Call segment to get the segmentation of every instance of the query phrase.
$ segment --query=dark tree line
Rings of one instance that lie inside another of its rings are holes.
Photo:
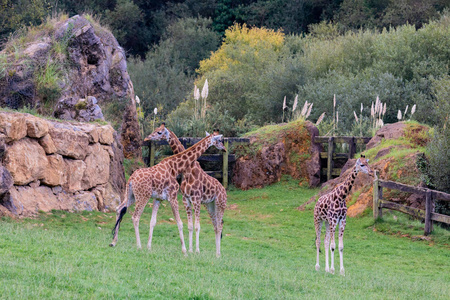
[[[170,24],[185,18],[200,18],[211,19],[212,23],[211,28],[221,36],[227,28],[235,23],[245,23],[251,26],[264,27],[274,29],[282,28],[285,33],[301,34],[309,32],[309,26],[324,21],[336,21],[343,30],[366,28],[381,28],[409,23],[421,27],[423,23],[438,16],[439,12],[450,6],[450,0],[168,0],[63,0],[0,0],[0,40],[5,41],[10,34],[24,26],[41,24],[46,17],[59,12],[65,12],[71,16],[86,12],[97,16],[109,26],[121,44],[129,54],[144,57],[147,51],[161,40]]]

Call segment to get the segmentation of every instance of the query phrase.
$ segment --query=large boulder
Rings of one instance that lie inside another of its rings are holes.
[[[57,150],[56,152],[61,155],[76,159],[84,160],[88,152],[89,140],[89,135],[82,131],[76,126],[70,124],[64,123],[54,123],[52,127],[49,129],[49,133],[54,143]]]
[[[0,112],[0,131],[4,136],[4,140],[7,142],[23,139],[27,134],[27,125],[24,114]]]
[[[125,181],[123,163],[124,155],[119,136],[110,125],[100,125],[49,121],[26,114],[10,113],[0,113],[4,120],[10,120],[12,124],[16,124],[15,118],[22,120],[27,135],[17,140],[16,138],[23,135],[10,134],[19,131],[11,130],[10,124],[0,123],[0,216],[11,215],[23,217],[31,216],[40,211],[48,211],[54,209],[60,209],[72,211],[85,210],[99,210],[103,211],[114,210],[119,203],[124,191]]]
[[[246,189],[256,187],[261,187],[280,180],[282,174],[288,174],[298,179],[303,183],[309,186],[314,187],[320,183],[320,162],[319,157],[322,145],[314,143],[314,139],[318,132],[317,128],[309,121],[297,121],[286,124],[273,125],[269,128],[264,127],[249,136],[251,145],[236,149],[237,156],[238,156],[233,173],[233,181],[236,186],[242,189]]]
[[[44,177],[44,172],[48,166],[48,160],[45,152],[36,139],[24,138],[13,143],[7,150],[4,161],[4,165],[12,175],[15,185],[25,185],[33,181],[41,179]]]
[[[23,43],[19,42],[15,43],[15,55],[9,55],[8,49],[1,50],[0,54],[6,57],[7,61],[5,75],[0,78],[0,106],[6,106],[15,109],[23,107],[33,107],[46,114],[52,113],[58,119],[86,122],[105,119],[104,112],[106,107],[116,106],[124,108],[117,112],[123,115],[123,124],[116,124],[121,130],[124,154],[128,157],[140,157],[140,147],[141,143],[136,108],[134,89],[128,72],[125,53],[109,30],[92,23],[83,16],[76,15],[68,19],[61,18],[59,22],[48,23],[40,33],[33,35],[36,39]],[[47,129],[38,126],[45,124],[36,122],[24,123],[16,118],[14,123],[4,119],[0,115],[0,124],[8,124],[8,126],[0,126],[6,132],[0,132],[7,136],[8,141],[22,139],[28,133],[28,137],[39,138],[46,134]],[[60,75],[54,86],[46,87],[38,86],[36,79],[42,71],[41,66],[62,65],[66,66],[59,71],[65,73]],[[61,45],[67,48],[67,55],[59,53],[54,49],[60,49]],[[56,101],[53,112],[48,111],[49,101]]]
[[[367,150],[375,147],[380,144],[383,140],[388,140],[397,139],[404,136],[405,132],[404,131],[406,126],[404,122],[396,122],[398,123],[388,124],[380,128],[366,146]]]
[[[83,190],[88,190],[98,185],[105,184],[108,182],[110,171],[110,156],[107,150],[104,149],[99,143],[89,146],[89,153],[84,161],[86,166],[81,182]]]

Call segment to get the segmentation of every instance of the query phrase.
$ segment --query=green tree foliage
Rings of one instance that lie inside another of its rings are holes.
[[[133,82],[136,94],[140,97],[143,110],[146,118],[152,118],[154,107],[158,107],[158,115],[163,118],[183,101],[193,86],[195,70],[198,66],[199,61],[209,56],[210,52],[216,49],[219,42],[219,36],[211,28],[211,20],[200,18],[189,18],[182,19],[170,25],[164,34],[164,39],[160,43],[147,53],[145,61],[137,57],[129,60],[128,69]]]
[[[428,152],[429,174],[432,184],[438,189],[450,193],[450,159],[449,161],[450,153],[450,78],[449,74],[437,79],[433,79],[432,83],[434,95],[436,98],[437,110],[436,114],[437,120],[433,138],[427,147]]]
[[[211,27],[212,23],[211,19],[199,18],[183,18],[169,25],[163,35],[163,39],[160,44],[160,48],[171,48],[174,53],[180,59],[182,64],[186,67],[188,73],[193,74],[199,66],[199,62],[209,57],[210,53],[216,50],[219,44],[220,38],[219,34],[213,31]]]
[[[408,24],[414,25],[419,28],[430,19],[437,18],[440,11],[449,6],[449,3],[444,0],[343,0],[336,12],[333,19],[347,29],[374,28],[382,29],[383,27],[398,26]]]
[[[414,116],[417,120],[430,124],[435,124],[437,117],[436,100],[432,92],[432,78],[437,78],[448,73],[450,61],[450,19],[448,15],[443,15],[439,21],[433,21],[417,30],[411,25],[405,25],[380,33],[368,30],[362,30],[355,33],[351,32],[341,35],[330,34],[327,38],[323,38],[323,32],[327,32],[325,25],[318,26],[322,34],[318,35],[313,32],[304,39],[302,46],[303,52],[302,61],[308,71],[309,79],[307,84],[299,87],[301,97],[315,104],[319,110],[314,110],[313,117],[317,117],[322,110],[330,113],[333,94],[337,95],[338,105],[343,112],[347,112],[347,116],[341,114],[340,123],[348,130],[353,122],[352,111],[358,111],[361,102],[366,108],[366,114],[370,114],[370,104],[378,94],[381,101],[387,103],[387,112],[384,122],[396,122],[396,113],[399,109],[403,111],[407,105],[417,104],[418,108]],[[333,28],[329,26],[329,32],[334,33]]]
[[[133,52],[141,52],[148,48],[147,47],[146,40],[147,42],[149,33],[147,29],[144,25],[144,15],[140,8],[130,0],[118,0],[114,10],[106,10],[105,15],[105,20],[107,21],[120,45],[127,51],[133,49]]]
[[[43,22],[52,9],[52,2],[47,0],[36,0],[32,1],[24,0],[0,0],[0,42],[6,41],[8,35],[24,26],[38,25]]]

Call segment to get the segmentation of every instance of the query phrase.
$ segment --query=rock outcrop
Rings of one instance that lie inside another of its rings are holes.
[[[235,186],[244,190],[255,187],[261,187],[279,181],[283,174],[289,174],[295,178],[300,179],[310,187],[314,187],[320,184],[320,162],[319,157],[321,149],[321,145],[313,142],[315,137],[319,133],[317,128],[310,122],[297,121],[286,124],[274,125],[264,127],[249,136],[250,140],[250,145],[236,150],[238,157],[234,168],[233,179]]]
[[[35,214],[39,211],[49,211],[53,209],[74,211],[85,210],[113,210],[119,203],[124,190],[125,182],[123,166],[123,151],[117,134],[110,125],[98,125],[67,122],[50,121],[27,114],[0,112],[0,146],[2,150],[0,170],[0,213],[5,212],[5,207],[11,214],[21,217],[27,217]]]
[[[133,84],[127,71],[126,57],[124,51],[110,32],[82,16],[76,15],[69,19],[61,19],[58,23],[38,28],[41,32],[34,36],[26,37],[34,40],[15,44],[16,55],[9,55],[7,47],[2,52],[8,60],[6,75],[0,79],[0,105],[16,109],[26,106],[41,110],[45,107],[53,107],[53,116],[65,120],[73,120],[83,122],[88,122],[96,120],[104,120],[105,116],[102,110],[112,106],[118,106],[117,113],[122,114],[121,135],[125,157],[140,157],[140,138]],[[57,79],[57,83],[51,83],[39,78],[45,78],[42,72]],[[19,136],[12,134],[7,137],[19,140],[22,133],[21,128],[17,128]],[[28,136],[34,138],[31,131]],[[17,56],[16,60],[8,61]],[[16,122],[22,123],[17,118]]]

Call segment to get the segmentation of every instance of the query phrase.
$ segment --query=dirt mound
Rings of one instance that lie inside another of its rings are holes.
[[[304,184],[314,187],[320,184],[320,164],[319,157],[321,149],[321,145],[313,142],[314,138],[319,133],[317,128],[309,121],[296,121],[286,124],[272,125],[261,128],[247,135],[250,139],[250,145],[245,147],[238,147],[235,151],[238,157],[235,166],[233,174],[233,181],[236,186],[242,189],[247,189],[255,187],[261,187],[279,181],[283,174],[288,174],[297,179],[301,179]]]

